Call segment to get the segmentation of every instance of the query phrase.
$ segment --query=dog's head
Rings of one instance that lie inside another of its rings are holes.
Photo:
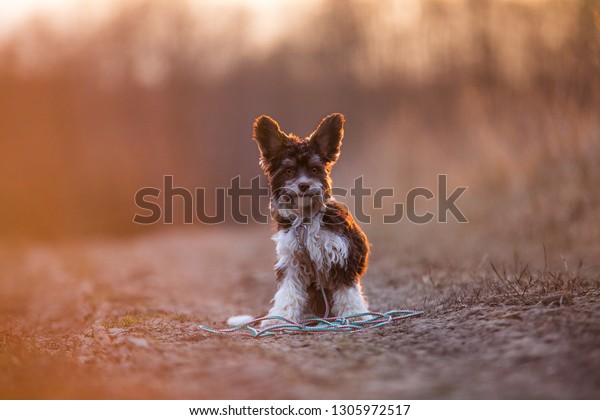
[[[331,183],[330,172],[340,153],[340,148],[343,135],[344,116],[340,114],[331,114],[322,120],[315,131],[305,139],[301,139],[292,134],[287,134],[282,131],[276,121],[267,116],[262,116],[256,119],[253,131],[254,139],[258,145],[261,157],[260,162],[268,180],[271,191],[271,209],[278,211],[280,215],[288,219],[298,216],[306,217],[314,214],[323,208],[324,204],[331,196]]]

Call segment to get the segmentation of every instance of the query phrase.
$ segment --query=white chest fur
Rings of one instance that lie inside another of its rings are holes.
[[[322,281],[327,284],[327,274],[332,266],[337,265],[346,266],[349,250],[349,243],[347,238],[333,231],[322,227],[319,222],[315,221],[311,224],[307,225],[307,229],[305,242],[305,246],[312,261],[319,273]],[[309,283],[310,275],[310,269],[304,261],[296,234],[295,226],[287,229],[278,231],[272,238],[276,244],[276,250],[278,258],[275,268],[283,268],[296,271],[300,274],[306,274],[303,276]]]

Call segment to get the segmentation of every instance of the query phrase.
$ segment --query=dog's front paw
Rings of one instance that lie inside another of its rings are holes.
[[[280,319],[266,319],[262,321],[261,320],[260,327],[262,329],[276,325],[280,325],[286,323],[286,322]]]
[[[352,322],[369,321],[373,319],[373,316],[371,315],[365,315],[361,316],[357,316],[349,317]]]
[[[297,322],[295,317],[287,315],[277,315],[269,314],[268,317],[279,316],[276,318],[272,318],[261,321],[260,326],[261,329],[277,325],[289,324],[293,324]]]

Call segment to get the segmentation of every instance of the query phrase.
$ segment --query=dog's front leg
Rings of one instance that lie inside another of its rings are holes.
[[[288,267],[282,279],[279,284],[278,289],[273,299],[274,304],[267,316],[279,316],[288,320],[296,322],[302,320],[308,300],[308,291],[298,272],[295,268]],[[285,321],[275,319],[263,320],[260,327],[264,327],[276,324],[284,323]]]
[[[334,290],[333,295],[333,306],[332,311],[334,316],[339,317],[368,312],[366,300],[362,292],[362,288],[359,281],[355,285],[350,287],[343,285]],[[361,319],[368,319],[364,315]]]

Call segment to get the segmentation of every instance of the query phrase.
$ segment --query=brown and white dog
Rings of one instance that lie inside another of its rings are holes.
[[[271,197],[270,205],[272,217],[276,223],[277,232],[272,237],[276,244],[277,260],[275,267],[278,289],[273,300],[274,304],[268,315],[277,315],[292,321],[298,321],[311,316],[323,316],[323,299],[314,277],[313,263],[331,306],[331,316],[342,316],[367,312],[367,303],[361,287],[361,277],[366,271],[370,246],[365,235],[355,222],[347,208],[333,199],[330,172],[339,156],[345,118],[342,114],[332,114],[323,119],[316,130],[305,139],[283,132],[275,121],[267,116],[257,117],[253,129],[253,137],[260,151],[260,164],[268,179]],[[300,224],[305,229],[304,252],[299,244],[297,236]],[[272,320],[264,320],[262,327],[279,322]]]

